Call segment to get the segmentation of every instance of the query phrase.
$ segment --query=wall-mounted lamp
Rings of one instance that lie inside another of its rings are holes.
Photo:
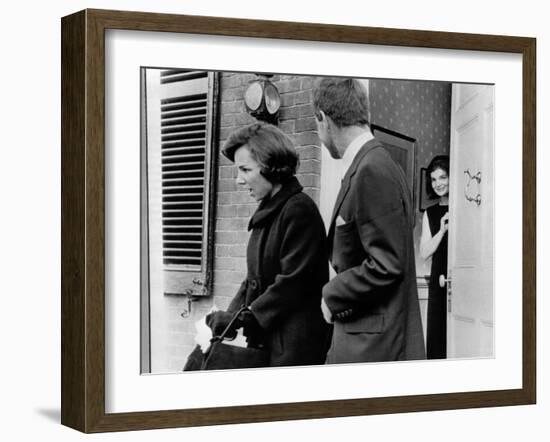
[[[279,92],[273,83],[269,79],[274,74],[257,74],[258,78],[251,82],[249,86],[245,92],[244,99],[247,110],[251,116],[259,120],[267,122],[276,125],[278,124],[279,109],[281,104]]]

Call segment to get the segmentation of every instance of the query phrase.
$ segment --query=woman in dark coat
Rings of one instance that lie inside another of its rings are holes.
[[[302,187],[294,175],[298,165],[298,157],[290,139],[275,126],[256,122],[233,133],[224,145],[223,152],[238,168],[237,183],[247,189],[252,197],[260,203],[256,211],[250,220],[248,228],[251,232],[247,250],[247,276],[226,312],[220,311],[209,314],[206,321],[216,335],[221,333],[235,313],[243,306],[249,307],[239,318],[235,328],[243,327],[249,347],[264,348],[269,354],[269,366],[311,365],[324,363],[330,339],[330,328],[323,319],[320,307],[322,286],[328,281],[327,247],[324,225],[315,203],[302,191]]]
[[[431,198],[438,198],[438,203],[427,208],[424,214],[422,228],[420,248],[421,256],[425,259],[431,258],[431,268],[429,284],[427,323],[427,359],[445,359],[447,354],[446,346],[447,336],[447,309],[446,288],[440,286],[439,280],[440,275],[447,275],[447,257],[448,227],[449,161],[448,156],[441,155],[433,158],[427,169],[426,191]]]

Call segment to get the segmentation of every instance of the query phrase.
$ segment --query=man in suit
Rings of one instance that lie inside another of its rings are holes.
[[[326,363],[368,362],[425,359],[425,351],[417,291],[413,238],[413,212],[410,192],[402,169],[393,161],[388,152],[372,135],[369,125],[368,92],[359,80],[344,78],[322,78],[316,84],[314,91],[314,104],[319,136],[332,157],[343,162],[344,172],[340,190],[336,200],[328,235],[331,263],[337,275],[323,287],[322,310],[326,321],[334,324],[333,338]]]

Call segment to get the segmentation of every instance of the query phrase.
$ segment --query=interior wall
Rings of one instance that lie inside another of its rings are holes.
[[[371,79],[369,91],[371,110],[371,119],[373,123],[416,139],[416,162],[415,179],[417,191],[415,196],[416,218],[414,234],[417,271],[418,276],[428,275],[430,271],[429,263],[418,256],[422,214],[418,209],[418,195],[420,179],[420,169],[427,166],[434,155],[449,154],[450,136],[451,83],[443,82]]]

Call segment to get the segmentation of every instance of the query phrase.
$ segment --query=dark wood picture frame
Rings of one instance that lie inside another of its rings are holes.
[[[99,432],[300,419],[527,404],[536,402],[536,116],[536,42],[533,38],[299,23],[99,10],[84,10],[62,19],[62,338],[62,423],[84,432]],[[523,73],[523,166],[523,248],[522,387],[517,389],[291,403],[123,413],[105,413],[105,117],[105,29],[153,31],[346,43],[501,52],[521,54]]]
[[[405,174],[412,195],[415,195],[416,189],[416,165],[417,161],[416,144],[416,140],[413,138],[390,129],[372,123],[371,130],[373,134],[386,148],[391,153],[392,157],[402,168]]]

